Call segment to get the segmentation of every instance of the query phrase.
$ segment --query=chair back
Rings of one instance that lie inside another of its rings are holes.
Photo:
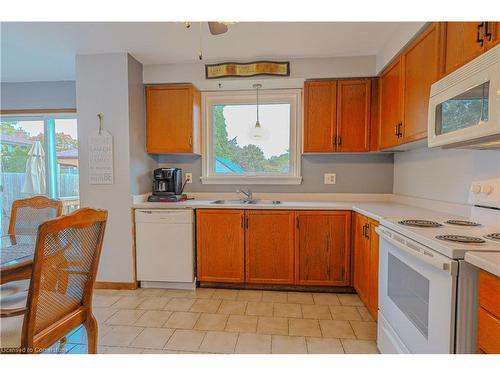
[[[17,200],[12,203],[11,215],[9,225],[8,234],[12,235],[17,234],[36,235],[40,224],[47,220],[60,216],[62,212],[62,201],[50,199],[44,196],[35,196],[30,198]]]
[[[107,218],[107,211],[82,208],[71,213],[42,223],[39,228],[36,245],[30,286],[27,303],[27,311],[24,319],[21,345],[26,348],[44,348],[48,347],[84,322],[92,311],[92,296],[103,240]]]

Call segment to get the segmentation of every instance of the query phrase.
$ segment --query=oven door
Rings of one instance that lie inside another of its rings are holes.
[[[379,321],[377,342],[381,353],[454,353],[455,325],[455,309],[457,262],[445,257],[440,254],[385,227],[380,226],[376,229],[380,236],[379,255]]]

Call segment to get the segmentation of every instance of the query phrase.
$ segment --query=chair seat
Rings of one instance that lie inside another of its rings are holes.
[[[22,292],[26,291],[29,289],[30,283],[30,279],[24,279],[26,280],[21,280],[9,282],[4,284],[0,285],[0,300],[5,297]]]
[[[0,348],[4,349],[7,348],[16,348],[21,346],[21,341],[22,327],[24,318],[25,314],[6,318],[0,318]],[[19,293],[0,298],[0,304],[2,309],[9,309],[20,308],[26,306],[27,297],[28,291]]]

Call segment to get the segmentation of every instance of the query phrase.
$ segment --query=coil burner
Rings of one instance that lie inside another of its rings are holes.
[[[500,233],[490,233],[492,234],[488,234],[484,236],[486,238],[491,240],[500,241]]]
[[[435,228],[440,227],[443,225],[439,223],[434,221],[426,220],[410,219],[408,220],[404,220],[397,222],[400,224],[407,226],[417,227],[426,228]]]
[[[484,239],[477,237],[466,236],[458,235],[440,235],[436,236],[437,239],[446,241],[463,243],[470,244],[478,244],[486,242]]]
[[[464,220],[447,220],[445,223],[453,225],[461,226],[474,227],[481,226],[481,224],[475,222]]]

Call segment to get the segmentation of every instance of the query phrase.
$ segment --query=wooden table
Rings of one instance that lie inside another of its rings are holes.
[[[27,279],[31,277],[31,273],[36,241],[36,236],[26,235],[5,235],[0,238],[0,285],[11,281],[18,280]]]

